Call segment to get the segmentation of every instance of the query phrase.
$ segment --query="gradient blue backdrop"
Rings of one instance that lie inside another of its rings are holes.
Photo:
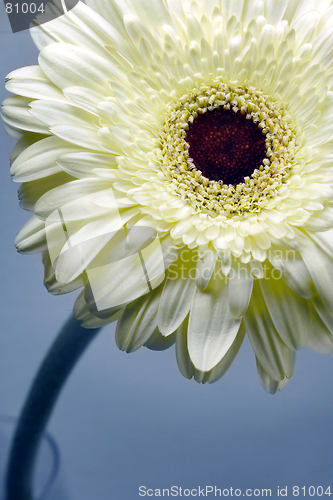
[[[132,355],[119,352],[114,343],[114,325],[105,328],[78,365],[63,393],[50,424],[50,429],[61,449],[62,459],[61,483],[55,495],[56,500],[133,500],[138,498],[139,485],[155,488],[166,488],[175,485],[191,488],[208,485],[229,488],[272,488],[275,499],[277,487],[331,485],[333,494],[332,463],[333,358],[329,356],[321,356],[307,349],[299,353],[296,372],[288,387],[275,397],[265,394],[257,379],[254,356],[247,339],[227,375],[216,384],[203,386],[183,378],[178,371],[173,347],[162,354],[143,349]],[[30,215],[19,208],[17,198],[17,186],[10,180],[8,158],[14,142],[0,129],[1,274],[0,413],[18,414],[34,374],[53,338],[71,311],[75,296],[51,297],[42,286],[42,268],[39,256],[21,256],[16,253],[13,243],[16,233]],[[6,74],[19,67],[37,63],[37,51],[27,31],[12,35],[2,1],[0,7],[1,80],[0,91],[1,100],[8,95],[2,85]]]

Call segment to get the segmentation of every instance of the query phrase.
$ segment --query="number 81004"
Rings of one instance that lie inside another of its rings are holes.
[[[39,13],[44,13],[45,11],[43,3],[38,7],[35,3],[24,3],[20,5],[19,3],[14,4],[10,3],[6,3],[6,13],[9,14],[15,13],[18,14],[23,14],[32,13],[30,14]]]
[[[293,496],[306,496],[315,497],[313,496],[320,497],[326,495],[331,496],[331,491],[329,486],[325,490],[322,486],[318,486],[316,489],[313,485],[307,488],[305,486],[301,487],[297,486],[293,486]]]

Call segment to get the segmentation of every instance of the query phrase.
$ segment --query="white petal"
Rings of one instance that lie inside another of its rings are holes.
[[[36,19],[32,21],[32,28],[30,32],[35,43],[40,50],[50,44],[66,42],[67,44],[76,45],[86,49],[91,50],[102,56],[108,56],[106,44],[111,44],[118,48],[121,47],[121,38],[114,28],[103,19],[81,2],[78,2],[76,6],[65,15],[60,16],[55,10],[52,4],[46,4],[45,11],[49,10],[54,12],[52,22],[48,22],[50,15],[46,20],[45,15],[38,15]],[[57,13],[58,17],[54,19]],[[62,10],[61,4],[60,9]]]
[[[213,383],[220,379],[227,371],[230,367],[234,360],[241,346],[245,336],[245,329],[242,323],[234,341],[229,349],[225,355],[222,359],[209,373],[207,379],[208,383]]]
[[[196,268],[195,282],[198,288],[202,291],[207,287],[210,280],[213,272],[215,268],[217,257],[217,252],[210,249],[204,251],[203,255],[200,255],[200,251],[199,253]]]
[[[213,383],[220,379],[227,371],[230,367],[238,352],[245,336],[245,330],[244,326],[241,326],[233,343],[220,362],[210,370],[206,372],[196,369],[191,361],[189,354],[187,345],[188,343],[187,339],[188,321],[187,318],[176,331],[176,354],[178,366],[180,371],[184,377],[190,379],[193,377],[199,383]]]
[[[161,334],[157,328],[148,340],[148,341],[145,342],[144,346],[151,350],[158,351],[162,351],[167,349],[173,345],[175,343],[176,339],[176,335],[175,333],[166,337]]]
[[[281,21],[286,10],[288,4],[288,0],[272,0],[274,1],[269,1],[264,3],[265,9],[265,17],[267,20],[267,22],[271,24],[276,26]]]
[[[333,261],[316,243],[307,237],[303,237],[300,251],[305,263],[309,270],[316,288],[320,294],[321,298],[328,309],[330,308],[333,302]]]
[[[267,374],[273,379],[277,381],[283,380],[286,377],[290,378],[293,372],[295,359],[295,352],[289,349],[280,338],[274,326],[270,317],[258,283],[255,283],[251,301],[247,310],[243,318],[247,333],[255,353],[261,365]]]
[[[179,269],[175,268],[175,270],[169,273],[164,286],[158,312],[158,327],[163,336],[167,336],[173,333],[181,324],[189,313],[193,299],[196,290],[195,281],[189,277],[182,277]]]
[[[121,194],[116,191],[112,188],[103,191],[97,194],[92,200],[93,204],[94,204],[100,207],[109,208],[111,212],[116,208],[119,210],[125,208],[132,207],[136,205],[136,203],[125,196],[125,197]],[[94,172],[103,172],[108,171],[105,169],[94,169]],[[104,178],[103,174],[99,174],[98,177]]]
[[[164,25],[169,25],[169,26],[173,24],[169,9],[168,9],[164,0],[155,0],[153,3],[149,0],[143,0],[137,1],[133,0],[129,0],[128,3],[133,9],[139,19],[147,26],[151,26],[152,30],[153,31],[157,30]]]
[[[112,145],[99,135],[101,129],[91,126],[81,126],[74,124],[67,123],[63,122],[64,123],[58,123],[50,128],[50,132],[60,138],[82,148],[88,149],[101,152],[105,152],[105,150],[112,150]]]
[[[87,270],[87,274],[94,297],[97,309],[101,311],[108,308],[127,303],[155,289],[164,279],[164,270],[166,265],[163,254],[162,243],[155,241],[138,252],[133,255],[128,251],[120,256],[120,260],[114,261],[114,258],[119,258],[118,247],[111,241],[103,251],[103,255],[99,255]]]
[[[333,32],[333,26],[330,26],[324,30],[315,40],[313,43],[313,50],[311,54],[311,56],[315,62],[321,62],[321,60],[325,58],[325,56],[329,54],[330,52],[330,44],[326,42],[331,39]]]
[[[85,300],[85,289],[79,295],[76,300],[73,307],[73,313],[76,319],[81,322],[81,326],[85,328],[99,328],[105,325],[113,322],[117,320],[121,311],[113,311],[109,316],[105,318],[100,318],[91,313]]]
[[[333,337],[330,332],[322,322],[317,322],[307,345],[316,352],[323,354],[333,354]]]
[[[14,162],[23,151],[32,145],[41,140],[41,138],[42,138],[40,134],[30,133],[25,133],[16,143],[11,152],[9,157],[11,165]]]
[[[149,292],[149,288],[139,255],[134,255],[110,264],[105,264],[95,268],[89,269],[87,274],[93,293],[97,309],[101,311],[112,307],[124,304],[137,298]]]
[[[188,319],[186,319],[178,328],[176,331],[176,353],[177,363],[180,371],[183,376],[188,379],[192,378],[194,372],[194,368],[188,353],[187,342]]]
[[[80,151],[76,153],[65,154],[57,159],[57,164],[66,172],[70,175],[79,179],[99,177],[95,170],[108,172],[117,167],[116,161],[114,156],[107,154],[84,152]]]
[[[312,302],[321,320],[332,335],[333,338],[333,307],[329,310],[328,310],[318,296],[312,300]]]
[[[68,205],[72,202],[80,204],[81,214],[75,215],[75,219],[81,218],[82,219],[87,216],[82,211],[86,203],[86,196],[95,194],[108,188],[111,186],[106,181],[91,179],[84,179],[82,180],[77,180],[59,187],[49,189],[38,201],[35,208],[35,214],[44,219],[48,217],[54,212]],[[90,213],[94,208],[93,203],[88,206]],[[73,216],[69,218],[69,214],[66,214],[66,220],[73,220]],[[68,208],[73,208],[74,212],[74,208],[72,205]],[[95,209],[97,213],[97,206],[95,206]],[[80,199],[83,201],[80,203]]]
[[[184,9],[186,2],[185,2],[181,0],[168,0],[167,4],[169,7],[170,12],[174,15],[176,14],[179,18],[179,19],[184,20],[185,16],[184,15]]]
[[[55,271],[51,263],[48,251],[44,251],[43,254],[44,276],[44,284],[48,292],[54,295],[60,295],[69,293],[80,288],[84,285],[82,278],[80,277],[69,283],[64,284],[57,281],[55,275]]]
[[[17,249],[20,253],[33,253],[42,251],[47,249],[47,244],[45,230],[45,222],[41,220],[35,216],[34,216],[26,222],[17,235],[15,241],[15,245]]]
[[[111,2],[107,0],[87,0],[86,4],[100,14],[102,18],[106,19],[121,35],[126,36],[126,31],[124,27],[123,19],[126,14],[130,14],[132,11],[126,0],[121,1],[119,0],[115,0]]]
[[[269,313],[276,328],[281,338],[290,349],[297,350],[302,349],[307,344],[312,327],[311,323],[310,304],[308,300],[303,299],[290,289],[286,283],[281,279],[276,280],[271,278],[260,280],[260,284]]]
[[[333,259],[333,229],[329,229],[329,230],[321,232],[310,232],[308,233],[311,237],[317,244],[319,246]]]
[[[39,63],[42,69],[49,79],[58,87],[62,89],[67,87],[76,86],[91,88],[105,96],[110,95],[110,88],[108,84],[110,80],[115,79],[115,73],[118,73],[114,66],[103,58],[85,49],[68,44],[58,43],[49,45],[42,50],[39,57]]]
[[[296,0],[298,1],[293,0],[288,2],[288,7],[284,17],[286,19],[291,23],[291,22],[295,23],[302,15],[308,11],[315,10],[322,12],[328,7],[330,2],[326,0]]]
[[[151,47],[153,51],[157,53],[161,53],[161,48],[158,44],[156,40],[152,35],[149,30],[136,16],[130,15],[126,15],[124,18],[124,23],[129,36],[132,40],[133,44],[136,48],[139,48],[141,40],[144,39]]]
[[[60,101],[66,101],[61,91],[54,85],[47,78],[38,65],[34,66],[30,66],[19,69],[10,73],[6,78],[5,88],[10,92],[33,99],[44,99]]]
[[[14,96],[8,98],[3,101],[1,111],[1,115],[3,122],[3,124],[15,133],[20,134],[25,131],[46,135],[50,135],[48,126],[44,124],[32,116],[30,112],[30,99],[19,96]]]
[[[310,274],[300,253],[293,250],[277,249],[273,249],[269,253],[269,259],[271,263],[277,270],[281,272],[282,277],[291,289],[301,297],[307,299],[311,298],[315,292],[314,285]]]
[[[257,370],[260,382],[265,391],[270,394],[275,394],[277,391],[281,391],[287,384],[289,380],[288,378],[283,379],[285,380],[277,381],[273,379],[264,371],[257,358],[256,357],[257,369]]]
[[[21,182],[26,182],[49,176],[62,171],[56,162],[60,155],[75,151],[76,147],[67,142],[55,137],[49,137],[37,142],[24,150],[11,165],[11,175],[14,176],[14,181]]]
[[[232,318],[229,311],[228,302],[228,285],[220,278],[216,277],[212,281],[208,288],[204,291],[197,290],[191,310],[189,323],[188,340],[188,348],[191,359],[195,367],[202,371],[209,371],[221,360],[232,344],[238,332],[241,320]]]
[[[118,348],[127,352],[133,352],[135,351],[145,344],[154,332],[157,326],[157,317],[158,303],[160,299],[160,290],[151,293],[127,305],[123,310],[117,324],[115,337]]]
[[[42,179],[38,179],[34,181],[22,183],[19,188],[18,192],[18,196],[20,201],[20,206],[26,210],[33,211],[36,203],[43,195],[58,186],[64,185],[73,179],[68,174],[64,172],[59,173]]]
[[[40,100],[34,101],[30,104],[30,112],[35,118],[51,127],[55,126],[60,123],[72,124],[73,126],[95,128],[93,125],[93,120],[96,119],[96,116],[69,103],[65,103],[46,100]]]
[[[72,235],[69,235],[68,239],[61,252],[55,264],[56,274],[57,280],[62,283],[66,283],[73,280],[81,274],[114,236],[133,215],[132,211],[122,214],[117,213],[112,216],[103,217],[88,223]]]
[[[102,104],[104,97],[103,95],[91,89],[79,86],[73,86],[71,87],[67,87],[63,89],[63,94],[72,102],[76,104],[81,108],[92,113],[98,114],[98,105]]]
[[[241,317],[245,313],[251,298],[253,283],[253,277],[250,269],[248,265],[237,262],[233,266],[229,275],[229,307],[231,315],[236,318]]]

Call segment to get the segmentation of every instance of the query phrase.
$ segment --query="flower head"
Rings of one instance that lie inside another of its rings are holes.
[[[86,327],[94,327],[117,319],[116,342],[122,350],[133,351],[144,345],[153,349],[164,349],[175,342],[178,364],[183,375],[201,382],[214,382],[229,368],[247,332],[256,356],[260,382],[269,393],[282,389],[294,371],[296,351],[307,345],[321,352],[333,352],[333,244],[332,177],[333,69],[332,62],[333,0],[242,0],[237,2],[196,0],[88,0],[56,20],[39,26],[44,18],[40,15],[30,33],[40,50],[39,65],[16,70],[7,77],[6,88],[17,95],[3,102],[2,115],[5,127],[19,142],[13,152],[11,170],[15,181],[21,182],[20,195],[21,205],[35,214],[19,233],[16,243],[19,252],[43,252],[46,286],[52,294],[66,293],[84,286],[73,309]],[[47,8],[56,13],[58,3]]]

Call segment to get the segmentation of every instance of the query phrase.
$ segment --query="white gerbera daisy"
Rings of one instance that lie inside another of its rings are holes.
[[[12,173],[14,180],[23,183],[18,194],[23,207],[35,213],[18,235],[16,245],[22,253],[43,252],[46,288],[53,294],[67,293],[84,286],[73,311],[88,329],[118,319],[115,338],[119,348],[131,352],[144,345],[161,350],[175,342],[179,368],[184,376],[202,382],[213,382],[222,376],[235,358],[246,331],[255,352],[260,382],[271,393],[283,388],[295,369],[295,351],[307,345],[321,352],[333,352],[333,213],[332,209],[333,111],[333,0],[88,0],[56,20],[31,28],[31,34],[40,51],[39,65],[16,70],[7,77],[6,88],[17,95],[4,101],[2,115],[5,127],[19,141],[12,154]],[[57,13],[60,2],[48,6],[46,14]]]

